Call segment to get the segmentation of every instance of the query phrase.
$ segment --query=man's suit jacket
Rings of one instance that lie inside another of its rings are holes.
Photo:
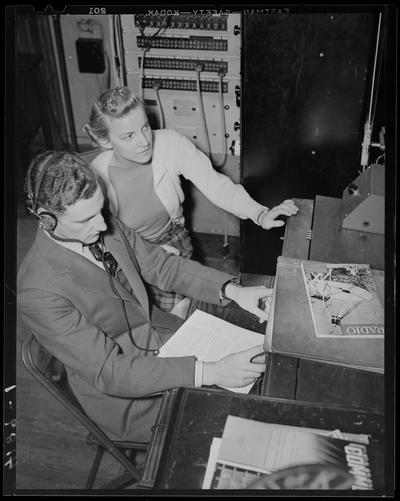
[[[160,397],[152,394],[174,387],[194,387],[194,357],[158,358],[135,347],[130,339],[120,300],[111,289],[107,273],[84,257],[58,244],[39,228],[34,243],[21,264],[18,274],[18,313],[46,348],[66,366],[70,385],[86,412],[112,439],[148,441],[160,404]],[[203,266],[199,263],[164,252],[159,246],[148,243],[132,230],[126,230],[129,246],[113,217],[104,239],[106,246],[116,258],[131,286],[131,292],[116,280],[115,284],[124,302],[134,342],[141,348],[158,349],[181,324],[182,320],[149,304],[143,279],[165,290],[173,290],[183,295],[220,305],[219,295],[222,284],[232,277],[228,274]]]

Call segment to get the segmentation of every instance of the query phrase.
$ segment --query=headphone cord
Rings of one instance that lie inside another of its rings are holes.
[[[158,355],[159,351],[158,349],[148,349],[140,347],[135,341],[132,334],[126,309],[124,302],[121,296],[116,288],[109,268],[105,260],[104,253],[104,241],[103,236],[100,237],[101,247],[101,260],[105,271],[106,271],[111,289],[118,298],[122,308],[127,328],[128,334],[133,345],[139,350],[152,353],[154,354],[154,356]],[[66,242],[78,242],[82,244],[84,243],[81,240],[75,239],[66,239],[56,236],[53,231],[49,231],[49,235],[56,240]]]
[[[115,286],[113,282],[113,278],[109,269],[105,261],[103,249],[102,248],[101,256],[103,265],[106,272],[108,276],[110,286],[113,292],[118,298],[120,302],[123,312],[125,321],[127,326],[128,334],[133,345],[138,349],[142,351],[153,353],[154,356],[158,355],[159,351],[158,349],[148,349],[140,347],[135,341],[132,334],[126,309],[124,302],[121,296]],[[103,240],[101,237],[101,242],[103,245]]]
[[[49,233],[52,238],[58,241],[65,242],[77,242],[83,244],[81,245],[85,245],[81,240],[77,239],[67,239],[59,237],[56,234],[55,236],[54,230],[44,230],[47,231]]]

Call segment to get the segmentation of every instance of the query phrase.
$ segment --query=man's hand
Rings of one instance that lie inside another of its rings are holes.
[[[228,283],[225,289],[225,296],[234,301],[242,308],[259,317],[261,323],[268,320],[269,303],[273,290],[264,286],[258,286],[242,287],[238,286],[233,283]],[[265,311],[259,307],[259,300],[266,298],[265,305]]]
[[[205,362],[203,368],[203,385],[218,385],[230,388],[243,387],[255,382],[259,375],[265,371],[265,363],[250,362],[250,359],[264,350],[262,345],[247,350],[231,354],[215,362]]]
[[[280,204],[267,211],[262,214],[258,222],[263,229],[270,229],[274,227],[279,227],[284,226],[285,222],[281,220],[275,220],[279,215],[289,216],[296,215],[299,209],[290,198],[289,200],[285,200]]]

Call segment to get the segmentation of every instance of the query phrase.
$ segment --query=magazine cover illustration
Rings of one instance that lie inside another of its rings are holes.
[[[247,488],[264,477],[297,466],[319,466],[321,475],[314,476],[314,488],[328,488],[322,478],[333,474],[339,481],[336,489],[367,490],[379,488],[381,482],[376,460],[376,444],[372,445],[365,436],[352,435],[344,438],[339,430],[327,430],[311,429],[252,420],[229,415],[221,439],[214,439],[211,447],[209,463],[203,488],[220,489],[228,489]]]
[[[384,337],[384,312],[369,265],[355,264],[334,264],[302,261],[301,266],[315,331],[317,337],[375,338]]]

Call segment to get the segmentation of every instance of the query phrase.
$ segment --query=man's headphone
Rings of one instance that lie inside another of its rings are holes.
[[[28,170],[27,177],[27,194],[28,198],[26,207],[29,212],[37,217],[40,221],[40,227],[49,232],[53,232],[57,225],[57,217],[53,214],[47,211],[43,211],[39,213],[37,210],[37,201],[40,189],[46,172],[53,161],[55,156],[50,155],[43,166],[36,183],[35,190],[33,193],[31,178],[31,171],[34,164],[34,160],[31,164]]]

